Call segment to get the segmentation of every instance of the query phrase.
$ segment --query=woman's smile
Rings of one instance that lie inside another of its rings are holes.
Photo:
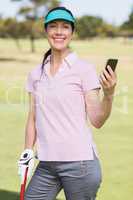
[[[64,42],[66,38],[64,37],[53,37],[54,42]]]

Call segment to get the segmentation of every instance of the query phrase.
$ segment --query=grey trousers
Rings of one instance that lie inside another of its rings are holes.
[[[40,161],[37,166],[33,175],[27,187],[25,194],[25,200],[55,200],[57,195],[61,189],[63,189],[65,194],[66,200],[95,200],[96,198],[97,193],[98,189],[99,188],[102,181],[102,175],[101,166],[98,158],[94,155],[95,159],[93,160],[70,161],[60,161]]]

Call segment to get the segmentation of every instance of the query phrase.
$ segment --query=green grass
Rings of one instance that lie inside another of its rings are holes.
[[[97,200],[126,200],[124,199],[131,200],[133,195],[133,127],[132,123],[133,115],[133,83],[132,79],[133,69],[133,43],[125,41],[121,39],[117,40],[97,39],[98,40],[84,41],[73,41],[71,47],[78,52],[81,57],[86,58],[96,65],[98,73],[101,71],[108,57],[119,57],[119,64],[117,70],[118,82],[112,112],[110,117],[103,127],[100,129],[93,129],[95,141],[97,145],[100,154],[103,176],[102,184],[98,194]],[[36,50],[35,54],[30,53],[30,44],[28,40],[20,40],[21,51],[18,51],[13,40],[4,40],[0,39],[0,128],[1,126],[0,135],[0,156],[1,160],[0,165],[0,199],[13,200],[17,199],[20,185],[19,184],[19,180],[17,174],[17,160],[20,154],[23,149],[25,124],[27,115],[28,106],[27,102],[28,96],[24,88],[28,72],[42,61],[43,54],[48,47],[46,40],[39,40],[35,42]],[[63,191],[61,191],[58,196],[59,199],[65,199]]]

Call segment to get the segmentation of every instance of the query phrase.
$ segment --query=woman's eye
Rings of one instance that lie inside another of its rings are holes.
[[[69,29],[69,26],[67,25],[65,25],[64,28]]]
[[[54,25],[50,25],[50,28],[53,28],[57,26],[53,24]]]
[[[56,24],[49,24],[49,27],[52,28],[56,28],[57,27],[58,28]],[[69,29],[69,25],[63,25],[62,28]]]

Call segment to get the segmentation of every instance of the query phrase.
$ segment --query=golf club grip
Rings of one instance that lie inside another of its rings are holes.
[[[20,196],[20,200],[24,200],[24,196],[26,184],[27,178],[28,168],[27,166],[25,173],[24,182],[25,183],[21,184]]]

